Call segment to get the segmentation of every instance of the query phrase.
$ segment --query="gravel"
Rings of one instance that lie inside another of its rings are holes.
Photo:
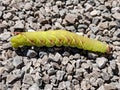
[[[100,14],[101,13],[97,10],[92,10],[94,11],[90,12],[91,17],[92,16],[96,16]]]
[[[29,88],[28,90],[39,90],[39,87],[36,83],[32,83],[34,84],[30,87]]]
[[[70,23],[73,24],[74,24],[77,19],[76,15],[72,14],[69,14],[69,13],[65,16],[65,20]]]
[[[106,58],[102,57],[101,58],[97,58],[96,61],[97,64],[99,68],[104,68],[108,60]]]
[[[52,90],[53,89],[53,85],[49,84],[47,84],[46,83],[45,88],[44,90]]]
[[[115,19],[120,20],[120,13],[117,13],[117,12],[111,15],[115,18]]]
[[[63,78],[65,74],[65,72],[63,71],[57,71],[56,76],[57,76],[57,80],[61,80],[59,81],[63,80]]]
[[[28,57],[32,58],[38,55],[37,54],[34,50],[28,50],[27,55]]]
[[[120,41],[120,0],[0,0],[0,84],[1,90],[119,90],[120,88]],[[111,46],[112,50],[110,54],[105,54],[95,53],[75,48],[69,47],[50,47],[52,48],[44,47],[39,48],[34,46],[30,47],[23,47],[16,49],[12,48],[10,41],[11,37],[13,36],[13,32],[34,31],[42,31],[50,29],[64,29],[72,32],[79,33],[85,36],[99,40],[107,43]]]
[[[14,56],[13,64],[16,68],[20,68],[23,64],[23,62],[22,57],[18,56],[16,56],[15,58]]]
[[[25,26],[24,25],[22,21],[16,21],[14,27],[14,29],[24,29]]]
[[[0,35],[0,40],[5,41],[7,41],[10,37],[10,32],[5,32]]]

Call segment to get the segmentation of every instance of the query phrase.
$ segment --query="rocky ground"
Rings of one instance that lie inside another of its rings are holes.
[[[0,0],[0,90],[120,90],[120,0]],[[9,41],[13,34],[11,33],[18,31],[20,32],[25,31],[48,30],[51,29],[63,29],[68,30],[72,32],[78,32],[82,34],[91,38],[97,39],[101,41],[106,42],[112,47],[111,55],[104,54],[94,53],[82,50],[76,48],[64,47],[54,47],[50,48],[44,47],[40,48],[34,47],[24,47],[17,50],[12,48]]]

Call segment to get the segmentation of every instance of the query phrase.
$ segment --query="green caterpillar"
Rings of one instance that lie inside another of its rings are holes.
[[[44,46],[48,47],[59,46],[57,47],[61,46],[64,46],[77,47],[77,48],[91,51],[96,52],[104,53],[108,53],[110,52],[110,48],[108,44],[92,39],[86,38],[88,37],[81,36],[77,34],[67,31],[63,30],[47,30],[49,31],[45,31],[31,32],[23,32],[17,35],[12,37],[11,40],[10,40],[13,47],[16,48],[24,46],[35,46],[40,47]]]

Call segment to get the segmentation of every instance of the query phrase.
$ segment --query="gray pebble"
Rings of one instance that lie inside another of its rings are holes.
[[[95,34],[90,34],[89,38],[95,39],[96,38]]]
[[[97,9],[102,10],[106,10],[106,6],[104,5],[98,5],[100,6],[96,7]]]
[[[120,13],[116,13],[112,14],[112,15],[115,19],[120,20]]]
[[[105,90],[104,86],[102,85],[96,90]]]
[[[2,75],[6,70],[6,68],[4,67],[0,67],[0,75]],[[0,79],[1,81],[2,76]]]
[[[112,28],[118,25],[117,24],[117,23],[113,21],[109,22],[109,27]]]
[[[73,79],[72,82],[75,86],[76,85],[80,83],[79,82],[77,79]]]
[[[68,75],[67,78],[68,81],[72,81],[73,77],[72,75]]]
[[[1,18],[3,13],[2,12],[1,10],[0,12],[0,18]]]
[[[63,60],[62,59],[62,58],[61,54],[57,53],[56,53],[53,60],[56,62]]]
[[[100,4],[100,2],[99,1],[95,1],[96,6],[99,6]]]
[[[117,65],[116,66],[116,61],[112,60],[111,62],[110,60],[110,67],[114,70],[115,70]]]
[[[107,74],[108,72],[110,76],[113,77],[114,73],[114,69],[113,69],[110,67],[108,67],[108,69]]]
[[[57,76],[57,80],[61,80],[59,81],[63,80],[65,73],[65,71],[57,71],[56,76]]]
[[[0,10],[1,12],[6,9],[5,8],[5,7],[1,5],[0,6]]]
[[[55,62],[53,62],[52,61],[51,66],[56,69],[60,69],[61,68],[59,63]]]
[[[47,69],[49,70],[47,71],[49,76],[52,75],[54,75],[56,72],[54,68],[49,68],[51,69]]]
[[[60,28],[60,29],[64,27],[58,22],[55,22],[55,24],[56,28]]]
[[[49,30],[50,28],[51,30],[51,25],[47,24],[45,24],[45,29]]]
[[[105,2],[105,6],[108,8],[110,8],[112,6],[111,3],[112,2]]]
[[[97,54],[93,53],[88,53],[88,58],[90,59],[94,59],[94,60],[99,56]]]
[[[32,4],[30,3],[26,3],[24,6],[25,11],[26,10],[30,10],[32,8]]]
[[[80,59],[80,54],[76,53],[73,57],[75,59]]]
[[[44,90],[53,90],[53,85],[49,84],[46,84]]]
[[[53,76],[50,76],[50,80],[52,84],[55,84],[57,80],[57,77],[55,75],[51,75]]]
[[[7,75],[6,83],[9,84],[15,82],[13,81],[17,79],[16,75],[8,74],[10,75]]]
[[[117,7],[119,2],[115,1],[112,2],[112,7]]]
[[[99,0],[101,4],[104,4],[105,0]]]
[[[51,64],[47,63],[42,67],[42,70],[49,70],[51,66]],[[51,70],[52,70],[52,69],[51,68]]]
[[[91,85],[93,86],[97,86],[96,78],[95,77],[91,77],[90,80]]]
[[[27,55],[28,57],[33,58],[37,56],[37,53],[33,50],[28,50]]]
[[[110,84],[104,84],[104,90],[116,90],[116,87],[114,85]]]
[[[58,88],[61,90],[67,89],[66,88],[66,86],[65,81],[61,81],[63,82],[60,82]]]
[[[92,16],[96,16],[100,14],[100,11],[96,10],[94,10],[90,12],[91,17]]]
[[[70,56],[70,53],[66,51],[62,54],[65,58],[66,57]]]
[[[94,33],[96,34],[99,30],[99,28],[95,26],[91,26],[90,28],[93,32]]]
[[[38,60],[41,65],[45,65],[48,61],[48,56],[44,56],[42,59],[38,59]]]
[[[14,25],[14,29],[24,29],[24,23],[21,21],[17,21],[15,23],[17,24]]]
[[[87,29],[88,27],[88,26],[84,24],[80,24],[79,26],[78,24],[78,29]]]
[[[5,5],[9,5],[11,1],[12,0],[6,0],[1,2]]]
[[[79,84],[78,84],[74,86],[75,90],[82,90],[79,88],[81,88]]]
[[[101,22],[99,23],[99,27],[103,29],[107,29],[109,27],[108,24],[110,24],[106,21],[107,22]]]
[[[62,6],[63,2],[62,4],[62,1],[56,1],[56,5],[58,6]]]
[[[26,66],[22,67],[22,71],[28,72],[30,69],[32,63],[30,62],[26,62],[28,63],[24,65]]]
[[[5,32],[1,34],[0,35],[0,40],[5,41],[7,41],[10,37],[10,32]]]
[[[13,16],[12,13],[8,12],[10,13],[4,14],[3,13],[3,18],[6,19],[12,19]]]
[[[117,89],[119,90],[120,88],[120,83],[116,84]]]
[[[102,74],[101,72],[103,80],[108,81],[110,80],[110,75],[108,73],[104,72]]]
[[[102,15],[104,19],[109,20],[111,20],[111,14],[109,13],[103,13]]]
[[[8,61],[1,63],[6,66],[4,66],[8,72],[11,72],[14,68],[14,66],[12,62],[12,59],[8,59]]]
[[[90,69],[91,66],[87,63],[83,63],[82,62],[81,67],[85,69]]]
[[[120,75],[120,64],[118,63],[117,62],[118,71],[118,75]]]
[[[114,13],[119,12],[120,10],[120,8],[118,7],[113,7],[112,9],[111,7],[111,12]]]
[[[81,82],[81,87],[82,85],[81,89],[83,90],[87,90],[90,89],[91,86],[89,82],[90,81],[84,80]]]
[[[115,41],[114,43],[113,41],[113,45],[118,46],[120,45],[119,41]]]
[[[120,29],[118,29],[114,32],[113,36],[115,36],[119,38],[120,38]]]
[[[24,76],[25,72],[19,69],[14,70],[12,71],[13,75],[15,75],[18,80],[22,78]]]
[[[48,57],[50,59],[48,60],[56,61],[54,57],[56,57],[54,55],[50,53]]]
[[[57,5],[56,5],[51,8],[53,8],[53,12],[58,13],[59,11],[59,9]]]
[[[88,3],[86,3],[85,6],[85,11],[92,11],[93,9],[92,5],[91,5]]]
[[[116,22],[117,23],[117,27],[120,28],[120,23],[118,19]]]
[[[43,51],[39,52],[39,57],[42,58],[48,54],[45,52],[41,52]]]
[[[62,63],[63,65],[67,65],[68,61],[69,63],[69,58],[67,57],[63,57]]]
[[[23,61],[21,56],[17,56],[15,57],[14,57],[13,61],[13,65],[18,68],[22,67],[23,65]]]
[[[72,73],[74,68],[73,65],[72,65],[68,63],[66,69],[66,70],[68,73]]]
[[[92,19],[92,23],[96,25],[98,25],[100,21],[100,18],[96,17]]]
[[[13,90],[20,90],[21,86],[21,85],[20,81],[17,81],[14,85],[12,89]]]
[[[77,5],[79,2],[79,0],[74,0],[73,3],[75,5]]]
[[[106,58],[102,57],[101,58],[97,58],[96,61],[97,64],[99,68],[104,68],[108,60]]]
[[[64,18],[62,24],[62,25],[67,26],[68,23],[67,22]]]
[[[28,90],[40,90],[38,84],[34,83],[35,84],[32,84],[31,88],[30,86]]]
[[[74,31],[76,30],[74,26],[66,26],[65,28],[67,29],[65,30]]]
[[[70,23],[73,24],[74,24],[77,18],[78,17],[74,14],[69,14],[69,13],[65,16],[65,20]]]
[[[30,74],[25,74],[23,80],[24,85],[25,84],[32,85],[34,83],[33,78]]]
[[[45,83],[49,83],[50,78],[48,77],[51,77],[47,74],[45,74],[42,78],[43,82]],[[44,71],[43,73],[45,73]]]
[[[66,81],[65,84],[66,84],[66,88],[69,90],[73,90],[73,83],[72,85],[70,81]]]
[[[63,9],[59,11],[61,17],[63,18],[65,16],[66,10],[65,8],[65,10]]]
[[[11,46],[11,43],[10,43],[6,43],[2,45],[3,50],[4,49],[7,49],[13,46]]]
[[[66,5],[71,5],[72,3],[72,1],[71,0],[67,0],[66,3]]]
[[[102,78],[98,78],[96,81],[97,85],[100,86],[104,84],[104,80]]]
[[[79,68],[81,65],[81,61],[82,60],[78,59],[75,64],[76,68]]]

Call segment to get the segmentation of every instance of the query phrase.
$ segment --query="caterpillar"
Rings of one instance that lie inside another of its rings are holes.
[[[17,35],[12,37],[10,41],[12,46],[15,48],[26,46],[35,46],[40,47],[44,46],[48,47],[59,46],[57,47],[64,46],[77,47],[78,49],[82,49],[95,52],[106,53],[110,53],[110,48],[108,44],[101,42],[97,40],[91,39],[83,36],[77,35],[79,34],[74,33],[64,30],[49,30],[47,31],[28,32],[21,32],[21,33]]]

